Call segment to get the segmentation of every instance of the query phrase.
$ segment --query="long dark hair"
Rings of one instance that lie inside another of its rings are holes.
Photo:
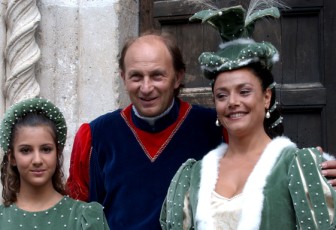
[[[32,127],[45,126],[50,127],[52,131],[52,135],[57,148],[57,160],[55,172],[52,178],[52,183],[55,190],[61,194],[65,195],[64,183],[63,160],[63,145],[58,144],[56,132],[56,127],[54,123],[49,119],[42,114],[36,112],[32,112],[21,118],[13,125],[12,132],[9,149],[5,154],[2,161],[1,166],[1,180],[3,187],[2,194],[3,202],[6,207],[17,201],[17,194],[20,188],[20,177],[17,167],[11,165],[11,157],[13,160],[14,148],[13,144],[17,134],[22,127]]]
[[[269,114],[272,115],[268,118],[264,118],[264,128],[268,136],[273,139],[274,138],[283,135],[284,131],[284,127],[282,122],[274,126],[275,122],[281,117],[280,106],[280,104],[275,106],[277,107]],[[273,83],[274,83],[274,78],[272,73],[260,63],[258,62],[259,63],[254,63],[247,66],[256,76],[260,79],[263,91],[264,93],[268,87]],[[271,90],[273,92],[272,93],[269,110],[276,102],[276,91],[274,86]]]

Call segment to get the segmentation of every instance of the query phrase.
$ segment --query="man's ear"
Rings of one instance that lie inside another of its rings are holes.
[[[126,87],[126,76],[125,72],[121,70],[120,72],[120,76],[123,81],[123,82]]]
[[[176,90],[182,83],[184,78],[185,72],[184,70],[179,70],[181,71],[177,71],[176,74],[176,79],[174,87]]]
[[[125,85],[125,72],[121,70],[120,71],[120,76],[122,79]]]

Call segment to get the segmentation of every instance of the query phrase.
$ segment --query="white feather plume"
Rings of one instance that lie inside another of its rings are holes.
[[[186,4],[187,3],[191,5],[197,6],[203,9],[208,9],[217,10],[219,9],[215,4],[213,0],[186,0]]]
[[[246,18],[248,18],[254,13],[260,10],[262,10],[273,7],[286,8],[287,8],[285,4],[280,0],[250,0],[250,3],[248,9],[247,8]]]

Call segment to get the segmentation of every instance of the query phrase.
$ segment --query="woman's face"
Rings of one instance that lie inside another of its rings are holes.
[[[16,131],[14,140],[13,141],[13,156],[11,156],[11,164],[16,166],[20,175],[20,191],[26,188],[38,188],[52,186],[52,177],[55,172],[57,161],[57,148],[53,136],[53,132],[51,128],[47,126],[37,126],[33,127],[29,126],[23,126]]]
[[[214,85],[214,99],[218,118],[223,126],[227,129],[229,133],[234,133],[238,135],[252,134],[253,132],[261,129],[264,130],[263,123],[265,115],[265,109],[269,108],[271,96],[271,90],[267,89],[266,92],[263,92],[260,80],[249,68],[242,68],[236,70],[223,72],[218,75]]]

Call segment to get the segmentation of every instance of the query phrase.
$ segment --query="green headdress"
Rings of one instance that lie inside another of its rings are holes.
[[[56,128],[58,144],[64,147],[66,141],[67,129],[66,122],[63,115],[59,109],[54,104],[47,100],[42,98],[34,98],[25,100],[13,105],[7,110],[3,119],[0,126],[0,145],[6,155],[10,144],[13,127],[17,122],[20,119],[24,117],[29,113],[36,112],[42,114],[49,119],[55,124]]]
[[[256,21],[267,16],[278,18],[280,17],[279,9],[274,6],[280,4],[274,0],[251,0],[250,5],[247,11],[240,5],[227,8],[223,8],[218,10],[203,10],[194,14],[189,20],[191,21],[200,20],[208,23],[216,29],[217,29],[222,39],[223,43],[217,52],[205,52],[200,55],[199,61],[205,73],[205,77],[212,79],[215,75],[206,73],[215,73],[240,68],[251,63],[259,62],[268,69],[271,69],[274,63],[279,60],[279,55],[277,50],[271,43],[265,42],[258,43],[251,39],[254,27]]]

